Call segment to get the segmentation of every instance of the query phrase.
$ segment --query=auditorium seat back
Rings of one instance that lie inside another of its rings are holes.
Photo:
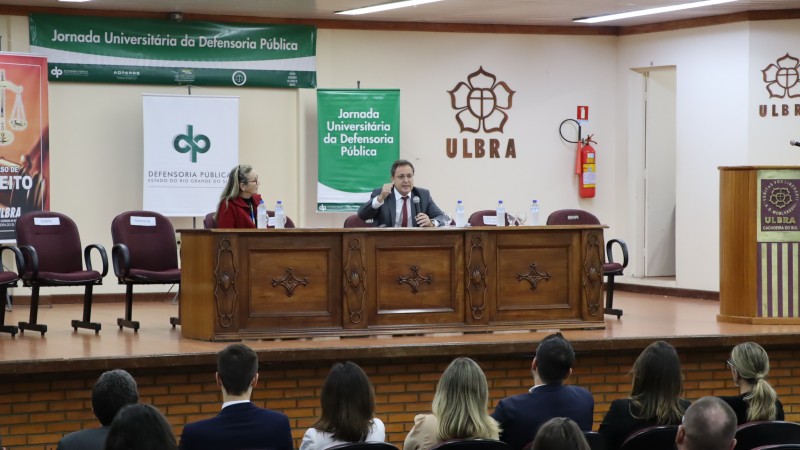
[[[615,276],[622,276],[624,270],[627,266],[629,257],[626,242],[620,239],[610,239],[606,243],[605,261],[602,268],[604,276],[608,277],[608,282],[606,288],[606,301],[605,314],[617,315],[618,320],[624,312],[620,309],[613,308],[613,299],[615,280]],[[565,209],[552,212],[548,217],[546,225],[600,225],[601,223],[595,215],[586,211],[575,209]],[[613,254],[614,245],[617,245],[623,257],[623,263],[615,262]]]
[[[655,426],[642,429],[629,436],[623,443],[619,450],[675,450],[675,441],[678,428],[677,424],[672,426]]]
[[[506,443],[498,440],[480,439],[459,439],[442,442],[430,448],[432,450],[510,450],[513,448]]]
[[[216,212],[213,212],[206,214],[204,218],[203,223],[205,229],[210,229],[217,228],[217,221],[215,217]]]
[[[737,429],[735,450],[751,450],[761,446],[784,444],[800,444],[800,424],[783,421],[760,421],[758,422],[752,422],[740,425]]]
[[[326,448],[328,450],[399,450],[393,445],[388,443],[382,442],[360,442],[358,443],[347,443],[334,446]]]

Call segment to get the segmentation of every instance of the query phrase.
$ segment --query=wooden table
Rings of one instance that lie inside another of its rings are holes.
[[[347,229],[181,230],[181,296],[182,336],[206,340],[230,340],[395,334],[464,333],[498,331],[604,327],[602,296],[603,226],[484,227],[420,229],[353,228]]]

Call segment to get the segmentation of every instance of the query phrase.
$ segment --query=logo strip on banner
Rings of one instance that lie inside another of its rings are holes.
[[[163,20],[83,17],[40,14],[30,14],[30,52],[46,56],[49,63],[49,80],[54,81],[87,82],[110,82],[148,84],[186,84],[212,86],[239,86],[312,88],[316,86],[316,28],[312,26],[231,24],[200,21],[181,23]]]
[[[400,138],[399,122],[400,118],[400,90],[345,90],[321,89],[317,91],[318,113],[318,147],[319,157],[317,210],[333,212],[356,211],[358,207],[369,199],[371,191],[389,181],[391,164],[399,158]]]

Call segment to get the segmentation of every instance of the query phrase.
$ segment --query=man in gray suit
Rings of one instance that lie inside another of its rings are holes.
[[[105,372],[99,377],[92,390],[92,408],[95,415],[101,423],[101,427],[82,430],[65,435],[58,443],[57,450],[103,450],[110,426],[116,414],[124,406],[137,403],[139,399],[137,385],[132,376],[126,371],[119,369]]]
[[[373,191],[370,200],[359,208],[358,215],[363,221],[373,219],[374,226],[381,227],[432,227],[443,226],[447,224],[443,213],[434,202],[429,191],[422,188],[414,187],[414,168],[411,162],[404,160],[399,160],[394,162],[391,168],[392,181]]]

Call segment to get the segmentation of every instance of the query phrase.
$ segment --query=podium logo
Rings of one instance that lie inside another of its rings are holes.
[[[467,76],[467,82],[461,81],[449,92],[452,109],[458,111],[455,117],[461,132],[477,133],[482,130],[486,133],[503,132],[509,117],[506,111],[511,110],[514,92],[504,81],[498,81],[495,75],[484,70],[481,65],[478,70]],[[458,156],[460,150],[463,158],[482,158],[488,154],[489,158],[500,158],[500,149],[505,144],[505,158],[516,158],[516,151],[514,139],[509,139],[504,142],[496,138],[485,139],[479,138],[472,139],[462,138],[459,146],[459,138],[448,138],[446,145],[447,157],[452,158]]]
[[[800,200],[800,180],[792,179],[765,179],[761,181],[762,226],[762,230],[767,231],[797,231],[798,221],[798,200]]]
[[[193,129],[193,125],[187,123],[187,134],[177,134],[173,141],[173,146],[176,151],[180,153],[187,153],[191,152],[191,163],[197,163],[197,153],[205,153],[210,149],[211,145],[210,139],[206,136],[202,134],[194,135]]]

